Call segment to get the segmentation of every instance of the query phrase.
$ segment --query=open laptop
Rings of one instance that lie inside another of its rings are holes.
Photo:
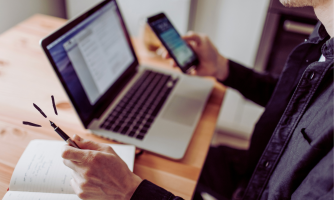
[[[172,71],[139,65],[120,11],[115,0],[106,0],[70,22],[41,41],[41,45],[52,65],[85,128],[100,136],[135,145],[143,149],[174,159],[181,159],[184,155],[213,86],[213,82],[199,77],[192,77]]]

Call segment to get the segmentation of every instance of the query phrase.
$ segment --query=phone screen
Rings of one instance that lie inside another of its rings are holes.
[[[196,55],[193,51],[181,37],[179,34],[170,22],[166,17],[163,17],[149,23],[154,32],[156,33],[159,39],[160,39],[171,55],[175,60],[179,66],[183,71],[186,70],[197,62],[198,62],[197,56]]]

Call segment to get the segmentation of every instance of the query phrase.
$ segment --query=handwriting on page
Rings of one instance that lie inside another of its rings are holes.
[[[74,193],[70,185],[71,173],[73,172],[69,168],[64,165],[61,156],[61,149],[65,143],[56,141],[52,142],[44,142],[37,140],[31,142],[22,156],[14,171],[10,186],[10,191],[24,191],[35,192],[58,193],[63,193],[67,194]]]
[[[10,191],[9,193],[8,191],[3,199],[4,200],[16,200],[20,199],[29,200],[68,200],[79,200],[81,199],[76,196],[78,195],[70,194],[63,194],[45,193],[34,193],[30,192]]]

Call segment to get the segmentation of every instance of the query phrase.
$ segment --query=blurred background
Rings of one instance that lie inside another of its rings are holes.
[[[278,0],[161,0],[118,0],[122,13],[131,36],[139,38],[147,17],[160,12],[165,12],[179,32],[183,34],[190,30],[207,34],[223,55],[246,66],[261,72],[279,75],[289,54],[294,47],[305,40],[312,31],[317,21],[312,8],[300,8],[288,9],[283,7]],[[244,99],[238,92],[228,88],[221,110],[217,124],[216,133],[212,141],[213,145],[225,144],[227,136],[230,142],[228,145],[243,149],[248,148],[249,140],[255,124],[264,108]],[[69,20],[102,0],[0,0],[0,34],[27,18],[37,13],[55,16]]]

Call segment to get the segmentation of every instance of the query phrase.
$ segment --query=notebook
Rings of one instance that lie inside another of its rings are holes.
[[[81,199],[74,193],[70,184],[70,181],[72,177],[72,170],[63,164],[63,160],[61,156],[62,146],[67,143],[61,141],[43,140],[35,140],[31,141],[18,162],[13,173],[10,181],[9,190],[4,197],[3,200],[16,200],[20,199],[31,200],[77,200]],[[131,171],[133,171],[135,152],[135,147],[131,145],[124,145],[112,144],[110,145],[119,156],[127,165]]]

